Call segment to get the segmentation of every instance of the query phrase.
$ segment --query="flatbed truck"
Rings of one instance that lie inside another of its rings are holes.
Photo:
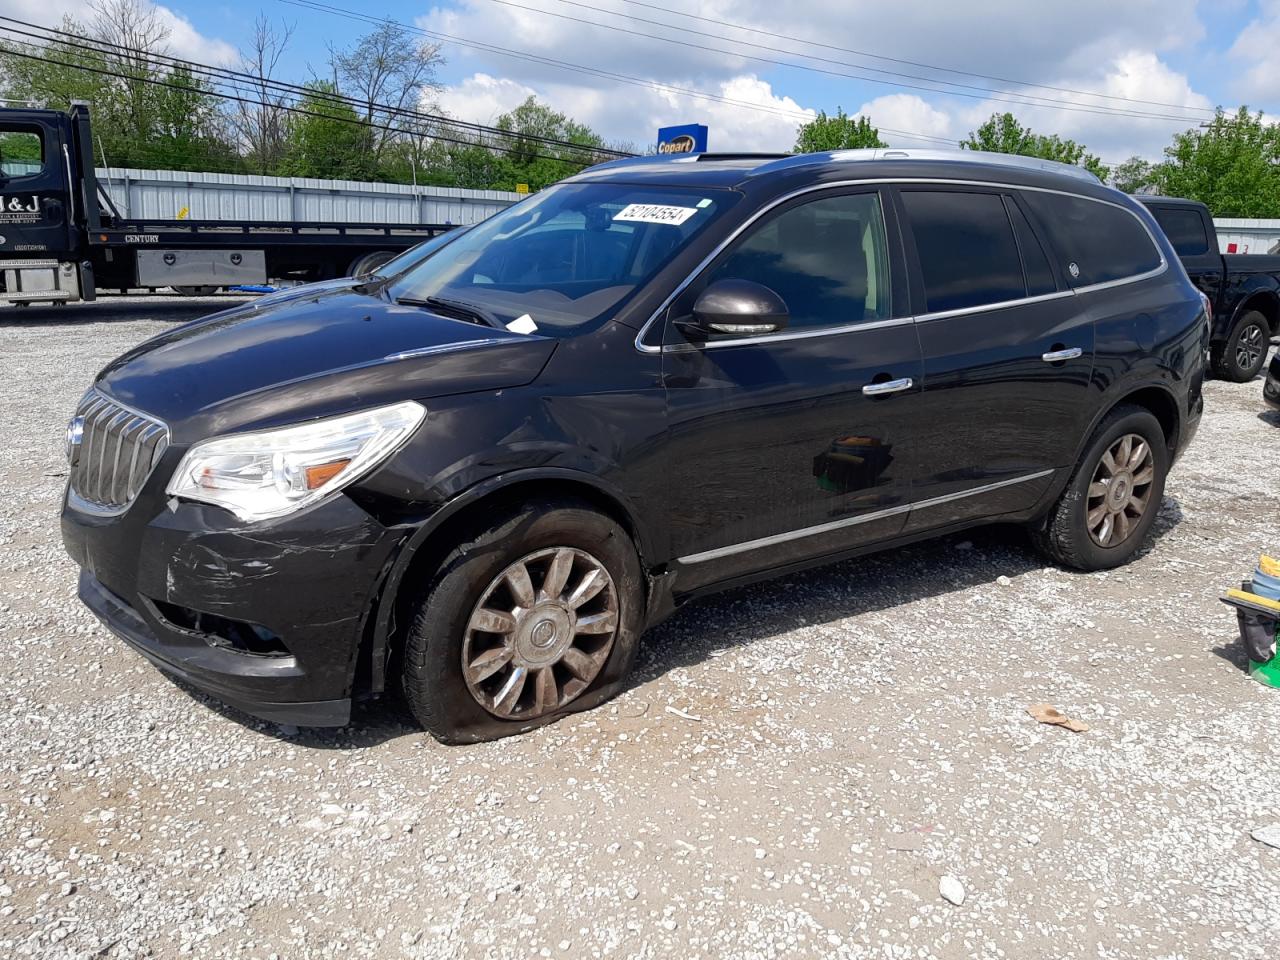
[[[88,106],[76,103],[67,111],[27,108],[0,108],[0,299],[21,307],[38,301],[59,304],[94,300],[100,290],[172,289],[191,296],[231,286],[263,284],[276,279],[311,281],[369,272],[399,252],[452,228],[451,224],[394,224],[168,219],[133,219],[122,216],[97,179],[93,161],[93,137]]]

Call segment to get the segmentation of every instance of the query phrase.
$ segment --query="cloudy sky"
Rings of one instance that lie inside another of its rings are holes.
[[[453,117],[486,123],[532,94],[615,140],[646,144],[662,124],[707,123],[712,150],[781,150],[792,146],[796,125],[820,110],[867,114],[892,145],[953,145],[993,112],[1009,110],[1036,130],[1078,139],[1107,162],[1136,155],[1157,159],[1173,133],[1200,123],[1216,105],[1242,104],[1280,114],[1280,0],[1078,0],[1040,4],[1023,0],[916,0],[831,2],[759,0],[462,0],[437,3],[385,0],[373,6],[350,0],[313,0],[327,11],[282,0],[170,0],[161,9],[173,27],[172,52],[205,61],[232,62],[258,12],[295,26],[286,78],[301,80],[324,63],[327,44],[346,44],[370,27],[358,18],[385,15],[440,43],[446,60],[438,102]],[[0,15],[46,23],[84,7],[78,0],[0,0]]]

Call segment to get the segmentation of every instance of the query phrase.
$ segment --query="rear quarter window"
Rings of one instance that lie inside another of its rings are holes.
[[[1161,263],[1161,256],[1146,228],[1135,214],[1119,206],[1075,196],[1026,190],[1021,197],[1040,223],[1053,248],[1063,273],[1074,288],[1130,278],[1157,269]]]
[[[1179,256],[1196,256],[1208,253],[1208,238],[1203,219],[1199,211],[1194,209],[1157,208],[1151,211]]]

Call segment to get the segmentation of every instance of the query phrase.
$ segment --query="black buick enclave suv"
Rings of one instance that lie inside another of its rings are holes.
[[[162,668],[257,716],[313,726],[347,723],[352,700],[399,684],[419,721],[442,741],[472,741],[516,732],[597,703],[621,689],[642,631],[691,597],[729,585],[996,520],[1023,522],[1054,561],[1088,571],[1126,562],[1143,543],[1160,506],[1166,473],[1199,424],[1207,323],[1203,301],[1146,209],[1075,168],[1017,158],[886,150],[785,157],[696,155],[623,161],[592,168],[493,217],[404,274],[206,318],[149,340],[107,366],[81,402],[67,434],[72,468],[61,522],[67,547],[81,566],[80,596],[113,631]]]

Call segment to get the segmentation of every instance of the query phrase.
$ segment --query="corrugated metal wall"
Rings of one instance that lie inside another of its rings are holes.
[[[465,225],[478,222],[522,198],[519,194],[497,191],[328,180],[114,168],[98,168],[95,174],[123,216],[134,219],[171,220],[175,219],[304,222],[443,224]]]
[[[1280,220],[1247,218],[1213,218],[1219,241],[1220,252],[1227,253],[1229,244],[1236,244],[1236,254],[1266,254],[1275,250],[1280,243]]]

